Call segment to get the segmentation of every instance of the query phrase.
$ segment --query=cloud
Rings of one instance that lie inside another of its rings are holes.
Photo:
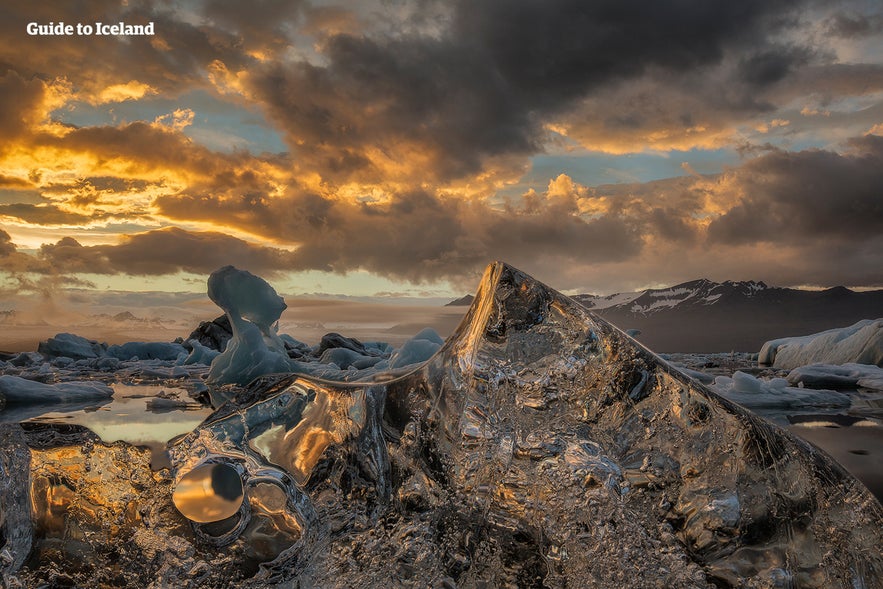
[[[818,149],[795,152],[776,151],[748,162],[740,168],[731,172],[731,181],[743,196],[731,209],[710,224],[709,231],[712,241],[733,244],[763,242],[779,244],[800,244],[831,240],[842,243],[879,236],[883,221],[883,207],[880,200],[880,190],[883,185],[883,137],[870,135],[850,141],[850,151],[842,153]]]
[[[16,249],[15,245],[11,242],[11,236],[4,230],[0,229],[0,258],[10,257],[9,256],[15,253]]]
[[[654,85],[674,95],[686,80],[691,80],[687,95],[707,82],[694,72],[714,76],[717,68],[729,67],[728,83],[739,85],[729,110],[763,111],[767,105],[748,104],[747,93],[772,85],[810,61],[815,52],[795,44],[784,46],[773,38],[789,26],[789,14],[801,3],[752,1],[713,6],[704,2],[593,2],[555,0],[551,2],[482,0],[457,3],[447,27],[437,35],[380,36],[341,34],[330,36],[321,47],[321,62],[275,63],[250,70],[244,83],[252,98],[265,106],[273,120],[281,127],[298,158],[327,178],[356,177],[363,181],[380,181],[389,161],[413,162],[410,179],[448,180],[479,172],[490,158],[513,154],[525,156],[540,150],[548,136],[543,126],[577,110],[567,122],[572,127],[578,126],[576,119],[599,119],[593,108],[577,108],[587,100],[653,75]],[[689,111],[690,104],[674,112],[673,104],[663,109],[665,129],[673,135],[690,128],[702,141],[700,126],[720,133],[729,127],[712,120],[683,120],[682,111]],[[721,104],[720,92],[708,88],[693,101],[709,119]],[[642,115],[628,123],[646,136],[659,132],[658,119]],[[628,104],[609,102],[604,109],[629,117]],[[606,125],[607,132],[615,131],[628,125]]]
[[[255,245],[234,237],[214,232],[190,232],[177,228],[168,228],[139,234],[124,236],[120,244],[84,246],[68,236],[53,244],[44,244],[39,251],[37,256],[59,272],[70,273],[120,274],[145,276],[171,274],[181,271],[199,274],[207,274],[222,266],[229,264],[269,276],[292,266],[292,253],[280,249]]]
[[[13,217],[31,224],[42,225],[75,225],[84,224],[97,217],[78,214],[61,210],[56,206],[49,204],[41,204],[13,203],[0,205],[0,217]]]
[[[181,226],[123,236],[117,244],[85,245],[55,232],[34,258],[1,239],[2,268],[9,272],[153,275],[181,272],[205,273],[230,262],[264,273],[304,270],[355,271],[422,283],[473,276],[491,259],[505,259],[568,289],[591,279],[626,284],[639,274],[659,280],[695,278],[710,268],[751,274],[761,256],[765,271],[868,283],[876,274],[859,266],[881,261],[867,246],[881,220],[874,196],[882,185],[879,137],[857,137],[838,152],[838,142],[881,124],[883,66],[875,56],[839,53],[850,39],[872,44],[879,22],[863,22],[841,2],[823,6],[808,0],[682,1],[482,0],[387,2],[331,7],[295,0],[118,3],[108,0],[81,6],[63,3],[5,7],[0,24],[0,163],[3,167],[0,214],[29,229],[138,220],[147,226]],[[545,186],[520,184],[534,156],[543,152],[665,153],[698,149],[733,149],[754,157],[714,178],[697,174],[645,183],[587,187],[562,174]],[[265,113],[291,149],[280,155],[214,151],[197,141],[209,121],[256,115]],[[38,39],[22,35],[19,24],[31,20],[156,22],[155,38]],[[116,122],[79,127],[59,121],[89,120],[88,107]],[[213,94],[212,113],[187,100],[194,92]],[[828,145],[825,149],[784,150],[790,145]],[[131,118],[143,104],[144,121]]]
[[[871,14],[863,14],[852,12],[836,12],[826,20],[826,31],[829,35],[847,38],[861,38],[870,36],[879,33],[883,30],[883,13]]]

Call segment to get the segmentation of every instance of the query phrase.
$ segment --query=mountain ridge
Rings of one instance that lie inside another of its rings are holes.
[[[716,282],[703,278],[659,289],[652,289],[604,296],[581,294],[571,297],[593,312],[607,319],[623,329],[638,329],[643,333],[638,339],[656,352],[699,352],[758,351],[765,341],[786,336],[811,334],[828,329],[850,325],[859,320],[883,317],[883,290],[856,291],[840,286],[816,291],[770,286],[761,281],[732,281]]]

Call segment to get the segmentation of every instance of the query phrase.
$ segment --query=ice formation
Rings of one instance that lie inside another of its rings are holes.
[[[796,368],[787,375],[787,383],[814,388],[853,388],[860,387],[878,390],[883,390],[883,368],[873,365],[849,363],[844,365],[814,364]]]
[[[59,357],[64,357],[76,360],[81,359],[97,358],[105,355],[106,350],[106,346],[95,341],[74,334],[66,333],[60,333],[39,344],[38,348],[38,352],[50,358]]]
[[[851,402],[848,395],[830,390],[814,390],[807,388],[789,387],[789,381],[783,378],[775,378],[768,380],[763,380],[738,370],[732,377],[721,376],[715,377],[712,388],[721,395],[743,406],[753,409],[795,409],[815,407],[849,407]]]
[[[129,360],[133,359],[144,360],[148,360],[181,361],[188,356],[188,351],[180,344],[176,343],[154,342],[128,342],[120,345],[112,345],[107,348],[106,355],[121,360]]]
[[[292,367],[283,342],[276,333],[276,325],[286,306],[283,300],[268,283],[261,278],[232,266],[226,266],[210,274],[208,281],[208,297],[224,310],[232,329],[232,336],[223,352],[212,360],[209,380],[217,384],[233,383],[246,384],[255,378],[266,374],[291,371]]]
[[[802,366],[816,363],[837,364],[856,363],[883,366],[883,319],[859,321],[851,326],[799,337],[787,337],[769,341],[764,344],[757,359],[760,364],[769,365],[783,369],[792,369]]]
[[[231,326],[232,334],[223,352],[212,359],[209,380],[216,384],[232,383],[244,385],[261,376],[275,373],[292,372],[330,380],[355,381],[371,378],[380,371],[403,370],[425,361],[438,351],[444,342],[432,328],[424,329],[397,350],[382,342],[370,342],[366,343],[334,333],[326,334],[314,348],[284,334],[277,334],[276,325],[286,306],[283,300],[267,282],[251,273],[227,266],[213,273],[209,279],[209,297],[224,310]],[[216,339],[205,334],[218,332],[216,319],[211,325],[203,324],[198,332],[210,342]],[[199,342],[192,338],[189,343],[194,346],[192,356],[206,359],[209,355],[201,350]]]
[[[172,470],[152,473],[145,452],[123,443],[103,444],[87,431],[58,426],[0,425],[0,469],[9,476],[0,478],[0,571],[7,585],[136,586],[232,587],[507,586],[630,587],[879,587],[883,582],[883,506],[858,482],[818,450],[679,373],[581,305],[499,262],[489,268],[461,325],[430,360],[407,372],[375,372],[366,381],[333,383],[299,375],[265,377],[255,381],[171,448]],[[739,388],[757,387],[741,376]],[[205,498],[191,502],[193,488]]]
[[[52,384],[46,384],[10,375],[1,375],[0,380],[0,398],[4,399],[7,405],[12,404],[43,403],[60,403],[99,400],[110,398],[113,394],[113,390],[106,385],[93,381],[71,382]]]

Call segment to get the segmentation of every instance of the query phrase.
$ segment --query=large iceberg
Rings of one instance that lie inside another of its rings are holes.
[[[329,382],[302,375],[265,376],[255,381],[169,449],[173,469],[152,473],[145,453],[124,443],[103,444],[86,430],[29,424],[0,426],[0,468],[11,476],[0,479],[0,570],[7,585],[190,587],[814,587],[883,587],[883,507],[866,488],[818,450],[688,378],[577,303],[503,263],[490,266],[462,323],[429,360],[404,374],[379,371],[363,382]]]
[[[790,370],[802,366],[816,363],[833,364],[842,364],[853,363],[883,366],[883,319],[860,321],[848,327],[829,330],[805,336],[781,338],[764,343],[758,357],[758,363],[765,365],[771,365],[777,368]]]

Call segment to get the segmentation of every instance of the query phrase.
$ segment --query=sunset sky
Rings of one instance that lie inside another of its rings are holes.
[[[206,274],[228,263],[268,278],[280,292],[454,297],[473,290],[486,263],[503,259],[564,292],[612,293],[700,278],[758,280],[781,286],[883,287],[883,2],[867,1],[552,0],[178,1],[4,2],[0,8],[0,299],[22,293],[69,288],[134,291],[204,291]],[[56,22],[154,24],[154,36],[28,36],[27,24]]]

